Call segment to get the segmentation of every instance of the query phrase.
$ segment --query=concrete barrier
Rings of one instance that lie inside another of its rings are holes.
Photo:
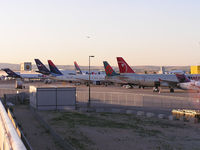
[[[9,118],[7,113],[1,101],[0,102],[0,134],[1,132],[0,137],[0,149],[3,150],[26,150],[26,149],[23,143],[19,137],[16,130],[13,125],[10,119]]]

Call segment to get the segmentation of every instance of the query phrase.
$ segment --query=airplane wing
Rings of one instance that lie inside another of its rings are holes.
[[[171,87],[178,87],[178,83],[180,83],[176,81],[164,80],[159,78],[159,79],[160,84],[164,83],[162,84],[167,84]]]

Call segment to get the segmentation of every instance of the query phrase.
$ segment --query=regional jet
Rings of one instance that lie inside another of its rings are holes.
[[[170,92],[174,92],[174,88],[178,87],[177,86],[177,82],[178,84],[179,82],[175,74],[136,74],[126,62],[122,57],[117,57],[118,66],[120,71],[120,76],[121,80],[125,81],[131,84],[136,84],[143,87],[154,87],[153,90],[155,92],[159,92],[159,87],[168,87],[170,88]],[[190,79],[190,77],[192,78],[196,77],[199,78],[200,76],[199,74],[195,75],[187,75]],[[171,81],[169,82],[160,82],[160,80],[165,81]]]
[[[2,68],[4,69],[0,69],[6,72],[7,73],[7,77],[15,78],[28,79],[40,79],[44,77],[42,74],[35,74],[37,73],[33,74],[27,74],[29,73],[25,74],[17,73],[8,68]]]

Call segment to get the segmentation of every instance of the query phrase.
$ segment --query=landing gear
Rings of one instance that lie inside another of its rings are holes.
[[[153,92],[160,92],[159,86],[160,88],[160,82],[156,82],[158,81],[154,82],[154,85]]]
[[[139,89],[142,89],[140,88],[144,89],[146,87],[142,86],[139,86]]]
[[[158,87],[154,87],[153,90],[153,92],[159,92],[159,88]]]
[[[129,84],[128,86],[130,87],[127,88],[132,89],[133,87],[133,85]]]
[[[174,93],[174,89],[172,88],[170,88],[170,93]]]
[[[129,84],[127,85],[123,85],[123,87],[125,87],[127,89],[132,89],[133,87],[133,86]]]
[[[108,85],[107,81],[106,83],[105,81],[105,87],[109,86]]]

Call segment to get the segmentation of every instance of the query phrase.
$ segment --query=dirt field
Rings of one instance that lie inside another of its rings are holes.
[[[129,149],[139,150],[196,150],[200,149],[200,133],[199,124],[186,123],[179,121],[172,121],[155,119],[150,119],[142,117],[138,117],[134,115],[117,114],[105,113],[89,113],[67,112],[52,112],[39,112],[43,117],[56,131],[61,136],[66,140],[72,144],[76,149],[85,150],[89,149],[96,150],[131,150]]]
[[[80,150],[132,150],[130,149],[139,150],[200,150],[200,124],[195,124],[187,122],[177,121],[160,120],[156,118],[151,118],[140,117],[133,115],[120,114],[104,113],[90,113],[68,112],[40,111],[39,114],[63,139],[72,145],[75,149]],[[40,123],[34,116],[33,112],[25,104],[20,106],[14,106],[14,113],[23,130],[33,149],[38,150],[62,150],[62,148],[58,145],[50,134]]]
[[[58,146],[49,133],[38,121],[34,116],[33,112],[31,111],[27,105],[18,105],[14,107],[14,114],[18,123],[21,125],[22,130],[24,134],[28,140],[30,144],[34,150],[58,150],[62,149]]]

